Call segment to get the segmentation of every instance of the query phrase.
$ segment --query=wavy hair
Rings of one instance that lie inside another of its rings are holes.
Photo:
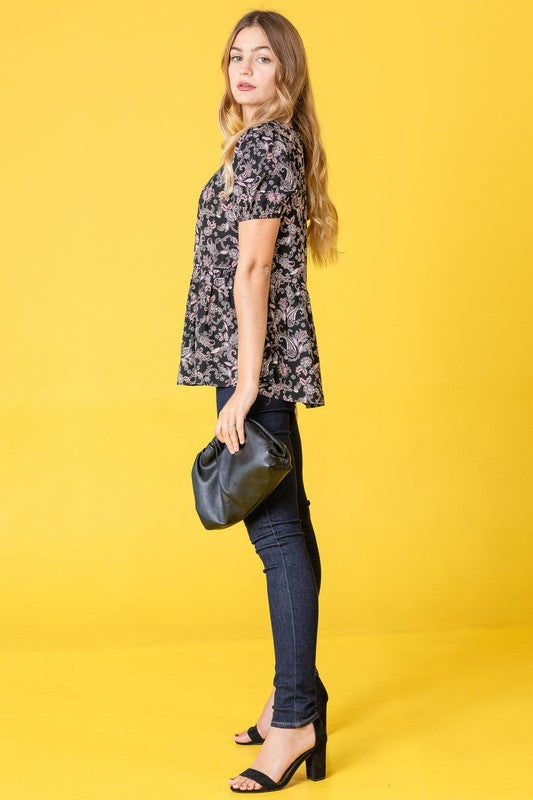
[[[226,85],[226,90],[221,102],[218,116],[220,128],[226,138],[222,145],[221,164],[225,182],[224,193],[227,197],[233,189],[234,177],[232,162],[236,142],[246,129],[263,122],[276,119],[286,124],[291,123],[301,136],[304,145],[308,225],[307,232],[309,248],[317,265],[323,266],[338,259],[337,241],[338,231],[338,213],[328,194],[328,169],[311,87],[304,44],[294,25],[282,15],[273,11],[252,10],[242,17],[236,24],[227,41],[221,62]],[[262,28],[277,59],[274,97],[258,106],[248,126],[244,125],[241,105],[234,100],[228,74],[231,47],[237,34],[243,29],[256,25]]]

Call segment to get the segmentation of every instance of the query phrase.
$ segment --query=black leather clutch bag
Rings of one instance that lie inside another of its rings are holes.
[[[267,497],[290,471],[293,467],[289,449],[285,444],[255,420],[244,418],[245,441],[235,453],[230,453],[226,445],[215,436],[202,451],[197,454],[192,469],[192,480],[196,509],[204,527],[208,529],[226,528],[242,520]]]

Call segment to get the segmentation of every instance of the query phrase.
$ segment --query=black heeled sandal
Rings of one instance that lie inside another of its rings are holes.
[[[327,730],[327,703],[329,698],[326,688],[319,677],[319,680],[317,688],[318,702],[317,709],[319,716],[323,723],[324,726]],[[257,725],[253,725],[247,729],[246,732],[251,740],[247,742],[241,742],[235,739],[234,740],[236,744],[246,746],[251,745],[264,744],[264,737],[262,737],[258,730]]]
[[[321,719],[313,720],[315,735],[315,745],[297,757],[289,766],[277,782],[264,773],[253,768],[248,768],[238,774],[260,784],[261,789],[242,789],[229,786],[232,791],[240,793],[250,793],[275,791],[284,788],[289,782],[300,765],[305,761],[306,765],[306,778],[314,781],[323,780],[326,776],[326,753],[327,733]]]

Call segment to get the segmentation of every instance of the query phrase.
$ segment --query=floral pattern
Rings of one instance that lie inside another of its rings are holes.
[[[238,225],[241,220],[261,218],[281,218],[273,259],[269,292],[267,329],[258,392],[264,396],[302,402],[307,408],[325,405],[316,335],[307,283],[307,215],[303,144],[298,133],[280,121],[268,121],[248,129],[238,140],[232,157],[235,180],[233,192],[226,200],[219,195],[223,188],[222,167],[211,177],[200,193],[195,233],[194,262],[187,297],[177,384],[234,386],[237,381],[238,326],[233,296],[233,282],[238,260]]]

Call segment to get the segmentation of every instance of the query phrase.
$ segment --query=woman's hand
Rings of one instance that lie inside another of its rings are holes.
[[[237,383],[236,389],[219,413],[217,424],[215,428],[215,436],[222,442],[226,444],[231,453],[236,452],[239,448],[239,444],[245,444],[244,424],[244,420],[250,408],[258,395],[258,386],[254,384],[249,386],[241,386]]]

